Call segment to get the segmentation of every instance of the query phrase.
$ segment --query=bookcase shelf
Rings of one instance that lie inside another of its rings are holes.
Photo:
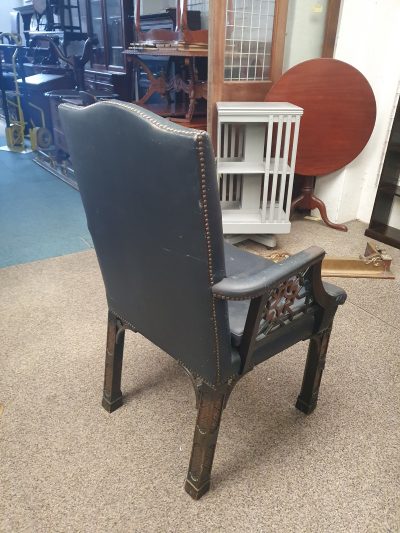
[[[291,232],[289,219],[297,145],[300,121],[303,109],[289,103],[247,102],[217,102],[218,117],[217,166],[224,235],[243,235],[243,239],[257,235],[273,235]],[[238,242],[238,237],[234,237],[234,242]]]

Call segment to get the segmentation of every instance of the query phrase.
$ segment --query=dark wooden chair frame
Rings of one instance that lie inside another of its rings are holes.
[[[230,279],[226,278],[213,286],[214,297],[230,300],[251,299],[243,336],[239,348],[242,364],[241,373],[221,385],[211,386],[185,368],[193,384],[196,397],[197,416],[191,456],[185,489],[193,499],[199,499],[209,490],[213,460],[219,431],[222,412],[235,385],[241,378],[254,368],[253,355],[257,349],[268,343],[273,332],[259,339],[260,324],[273,294],[288,282],[299,276],[304,279],[306,271],[311,296],[308,303],[298,310],[298,315],[318,309],[316,319],[317,331],[310,340],[301,390],[296,403],[296,408],[308,415],[316,408],[321,380],[334,316],[338,305],[344,302],[345,293],[329,294],[321,280],[322,253],[315,262],[305,263],[291,271],[285,270],[283,280],[278,266],[275,279],[272,271],[271,282],[261,290],[258,284],[244,294],[239,290],[235,296],[235,289],[230,286]],[[104,385],[103,406],[110,414],[122,405],[121,378],[125,329],[136,332],[135,328],[116,315],[110,309],[108,317],[108,328]],[[288,313],[281,317],[285,328],[290,329],[295,322],[292,311],[287,309]],[[282,335],[279,327],[274,334]]]

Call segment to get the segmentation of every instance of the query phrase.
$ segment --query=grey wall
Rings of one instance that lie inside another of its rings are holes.
[[[10,27],[10,17],[9,13],[12,11],[13,7],[17,7],[23,4],[22,0],[0,0],[0,31],[5,32],[9,32],[11,28]]]
[[[314,0],[289,0],[284,59],[283,72],[295,65],[309,59],[321,57],[324,35],[326,15],[328,0],[320,0],[317,2]]]
[[[176,0],[142,0],[141,6],[141,10],[142,14],[149,14],[163,12],[167,8],[172,7],[176,7]]]

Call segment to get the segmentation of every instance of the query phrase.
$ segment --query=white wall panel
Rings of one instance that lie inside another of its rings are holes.
[[[335,53],[335,58],[345,61],[361,71],[371,84],[377,103],[377,121],[371,138],[364,150],[355,161],[342,170],[331,175],[317,179],[316,194],[326,203],[328,212],[334,222],[342,223],[357,218],[365,222],[369,222],[374,202],[383,159],[393,118],[394,107],[397,100],[400,76],[399,46],[400,0],[343,0]]]

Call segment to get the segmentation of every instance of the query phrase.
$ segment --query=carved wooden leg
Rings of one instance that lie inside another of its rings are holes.
[[[296,403],[296,408],[309,415],[316,407],[318,399],[318,395],[323,371],[325,365],[326,355],[330,336],[331,326],[328,329],[310,339],[310,341],[305,369],[301,391]]]
[[[202,383],[200,394],[198,412],[189,469],[185,485],[185,489],[192,498],[198,500],[209,490],[212,465],[217,441],[221,417],[224,403],[225,389],[220,391],[212,389],[206,385]]]
[[[323,221],[327,226],[337,230],[347,232],[348,230],[346,225],[333,223],[329,220],[324,202],[314,195],[314,187],[315,177],[311,176],[302,176],[303,182],[301,193],[297,198],[292,201],[290,214],[292,215],[295,208],[311,209],[318,209]]]
[[[108,318],[107,344],[106,349],[105,371],[103,397],[102,405],[110,414],[122,405],[121,378],[125,331],[119,319],[109,311]]]
[[[311,209],[318,209],[320,213],[322,219],[325,224],[329,227],[340,231],[347,232],[349,227],[345,226],[347,225],[334,223],[329,220],[324,202],[318,198],[313,194],[311,196],[311,205],[312,203]]]

